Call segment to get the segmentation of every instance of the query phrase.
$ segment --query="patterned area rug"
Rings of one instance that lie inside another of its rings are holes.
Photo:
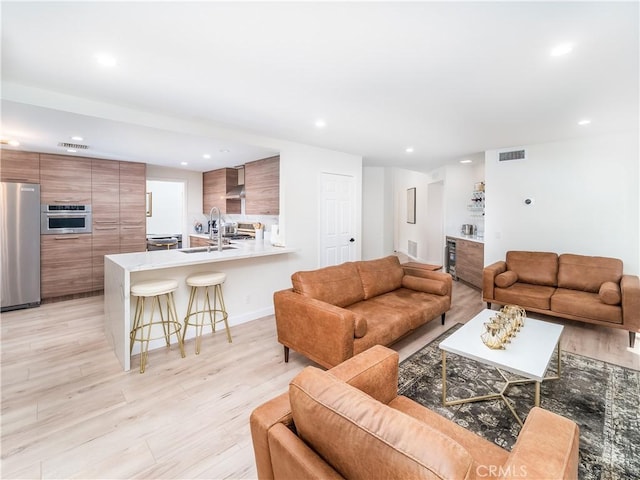
[[[541,407],[574,420],[580,426],[580,455],[579,478],[587,480],[640,479],[640,372],[575,354],[561,352],[561,379],[544,381],[541,387]],[[458,324],[401,363],[399,371],[399,392],[447,418],[508,450],[512,449],[520,430],[519,424],[501,399],[444,407],[441,403],[442,382],[440,342],[462,325]],[[456,355],[447,354],[447,399],[462,398],[499,391],[505,381],[495,369]],[[505,392],[519,416],[524,420],[534,403],[534,384],[513,385]],[[555,373],[555,353],[547,375]]]

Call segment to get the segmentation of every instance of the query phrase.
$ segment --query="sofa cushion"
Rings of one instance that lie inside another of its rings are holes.
[[[509,270],[500,274],[495,277],[495,285],[501,288],[506,288],[514,284],[518,279],[517,273],[513,271]]]
[[[619,284],[612,282],[604,282],[601,286],[598,293],[601,301],[606,304],[611,305],[619,305],[621,302],[621,292]]]
[[[618,324],[622,324],[622,309],[620,306],[608,305],[602,302],[597,293],[586,292],[574,290],[558,288],[551,299],[551,307],[554,312],[571,315],[578,317],[612,323]]]
[[[292,380],[289,389],[292,414],[298,435],[345,478],[369,480],[373,478],[449,478],[464,479],[472,476],[474,464],[470,454],[457,442],[427,424],[377,401],[363,392],[314,367],[307,367]]]
[[[392,255],[381,259],[355,262],[364,291],[364,299],[368,299],[392,291],[401,287],[404,271],[400,265],[398,257]]]
[[[516,273],[519,282],[537,285],[557,286],[558,261],[558,257],[557,253],[545,252],[507,251],[506,258],[507,269]]]
[[[294,291],[308,297],[323,301],[339,307],[344,307],[360,301],[364,299],[364,291],[358,274],[358,270],[353,262],[347,262],[340,265],[325,267],[317,270],[309,271],[302,271],[294,273],[291,278]]]
[[[524,308],[534,308],[544,310],[549,310],[551,306],[550,300],[556,288],[550,286],[536,285],[517,282],[508,288],[502,288],[496,287],[494,291],[494,296],[495,300],[508,304],[518,305]]]
[[[447,286],[444,282],[410,275],[405,275],[402,279],[402,286],[412,290],[439,295],[447,295]]]
[[[618,259],[605,257],[587,256],[571,254],[563,254],[559,256],[558,287],[563,288],[583,291],[597,293],[603,283],[608,281],[619,283],[623,272],[623,265],[622,261]]]

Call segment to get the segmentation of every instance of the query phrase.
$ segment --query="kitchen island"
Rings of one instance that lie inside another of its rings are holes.
[[[185,284],[186,277],[193,273],[205,271],[222,271],[228,276],[223,288],[230,327],[268,315],[273,314],[272,292],[290,286],[290,276],[293,271],[295,249],[273,246],[262,241],[248,240],[231,244],[229,248],[220,252],[214,247],[208,252],[206,248],[193,248],[181,250],[163,250],[105,256],[104,305],[104,318],[105,334],[124,370],[130,370],[130,342],[129,335],[136,298],[130,295],[130,287],[134,282],[163,278],[178,279],[179,288],[174,294],[178,317],[181,323],[186,312],[190,289]],[[165,346],[164,339],[150,342],[149,349]],[[194,329],[187,331],[187,340],[195,335]],[[135,344],[133,354],[139,353],[139,346]],[[194,354],[187,350],[187,356]]]

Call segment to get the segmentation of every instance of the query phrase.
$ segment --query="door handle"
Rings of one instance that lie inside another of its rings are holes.
[[[354,238],[350,238],[349,242],[353,243],[354,241],[355,243],[355,239]]]

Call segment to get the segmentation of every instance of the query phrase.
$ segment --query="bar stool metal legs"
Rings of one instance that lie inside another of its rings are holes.
[[[184,358],[185,354],[182,337],[180,334],[182,326],[178,320],[173,293],[179,287],[176,280],[157,280],[155,281],[141,282],[131,286],[131,294],[137,297],[133,323],[130,335],[130,354],[132,353],[134,343],[139,342],[141,346],[140,361],[140,373],[144,373],[148,356],[149,341],[164,337],[167,347],[170,347],[170,338],[174,333],[177,338],[182,358]],[[145,305],[147,297],[151,300],[151,307],[149,317],[145,319]],[[159,325],[163,328],[161,337],[158,329],[154,329],[154,325]],[[157,308],[160,317],[159,321],[155,316]],[[164,310],[162,303],[164,298]]]
[[[184,343],[188,327],[192,326],[196,328],[196,338],[195,351],[196,355],[200,353],[201,341],[203,329],[207,322],[212,330],[212,334],[216,332],[216,324],[220,323],[224,323],[228,342],[232,343],[231,335],[228,323],[228,314],[225,307],[222,289],[222,285],[226,278],[225,273],[215,272],[191,275],[187,278],[186,282],[191,288],[190,296],[186,315],[184,319],[184,324],[182,338]]]

